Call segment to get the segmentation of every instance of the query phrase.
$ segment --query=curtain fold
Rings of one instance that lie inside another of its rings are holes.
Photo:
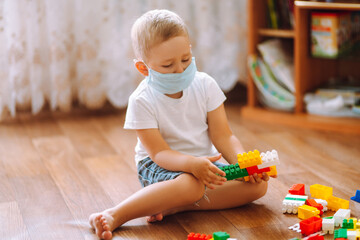
[[[53,110],[70,111],[74,100],[91,109],[99,109],[108,101],[115,107],[125,107],[129,96],[142,78],[133,66],[133,55],[130,37],[130,28],[138,16],[151,9],[168,9],[176,12],[183,18],[188,26],[194,53],[200,71],[206,72],[215,78],[224,91],[230,90],[238,80],[245,82],[246,76],[246,42],[247,34],[246,0],[196,0],[63,0],[0,0],[0,118],[6,114],[15,116],[17,110],[30,109],[34,115],[39,112],[46,103]]]

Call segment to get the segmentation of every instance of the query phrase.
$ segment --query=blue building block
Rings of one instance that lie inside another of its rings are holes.
[[[356,193],[356,195],[352,197],[351,196],[351,200],[353,200],[360,203],[360,190],[357,190]]]

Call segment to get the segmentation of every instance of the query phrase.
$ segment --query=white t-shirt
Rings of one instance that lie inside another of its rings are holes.
[[[160,133],[171,149],[193,156],[213,156],[219,153],[212,143],[208,134],[207,113],[217,108],[225,101],[226,97],[213,78],[207,74],[202,72],[197,72],[193,81],[188,88],[185,89],[181,98],[177,99],[171,98],[152,88],[143,80],[129,98],[129,100],[124,127],[126,129],[149,129],[154,128],[159,129]],[[149,156],[139,139],[135,148],[135,159],[136,163]]]

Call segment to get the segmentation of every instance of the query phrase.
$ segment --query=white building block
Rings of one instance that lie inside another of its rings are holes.
[[[356,240],[356,231],[352,230],[348,230],[347,233],[347,239],[350,240]]]
[[[334,233],[334,229],[335,225],[334,227],[335,222],[334,218],[330,219],[324,219],[326,218],[322,219],[322,231],[325,233],[333,234]]]
[[[272,166],[276,166],[280,165],[280,163],[277,151],[275,150],[270,151],[272,152],[268,151],[265,153],[262,152],[260,155],[262,162],[262,164],[258,165],[258,169],[260,169]]]
[[[287,228],[289,228],[289,229],[300,233],[301,232],[300,225],[301,224],[297,223],[293,225]]]
[[[342,225],[342,223],[344,219],[346,219],[350,218],[350,209],[339,209],[334,215],[335,223],[335,227],[343,226]]]
[[[328,210],[327,207],[328,204],[326,200],[320,199],[314,199],[317,203],[322,205],[323,207],[322,211],[324,212]]]
[[[282,203],[282,212],[284,213],[288,213],[297,214],[298,210],[298,207],[304,205],[306,200],[308,199],[308,196],[302,195],[297,195],[287,194],[285,198]]]

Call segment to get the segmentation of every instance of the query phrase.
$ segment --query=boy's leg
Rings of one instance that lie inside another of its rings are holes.
[[[164,215],[168,215],[173,214],[179,212],[195,210],[215,210],[226,209],[240,206],[249,203],[258,199],[265,195],[267,188],[267,182],[263,181],[260,183],[251,183],[239,181],[227,181],[222,186],[218,186],[214,189],[207,189],[205,193],[208,199],[203,198],[199,201],[197,205],[192,205],[184,206],[163,212]]]
[[[193,175],[185,173],[172,180],[156,183],[141,189],[113,208],[108,209],[101,213],[95,213],[90,216],[90,223],[100,238],[109,239],[112,237],[112,231],[126,222],[133,219],[145,216],[153,215],[171,209],[177,208],[181,206],[190,206],[203,197],[205,190],[204,185],[197,180]]]

